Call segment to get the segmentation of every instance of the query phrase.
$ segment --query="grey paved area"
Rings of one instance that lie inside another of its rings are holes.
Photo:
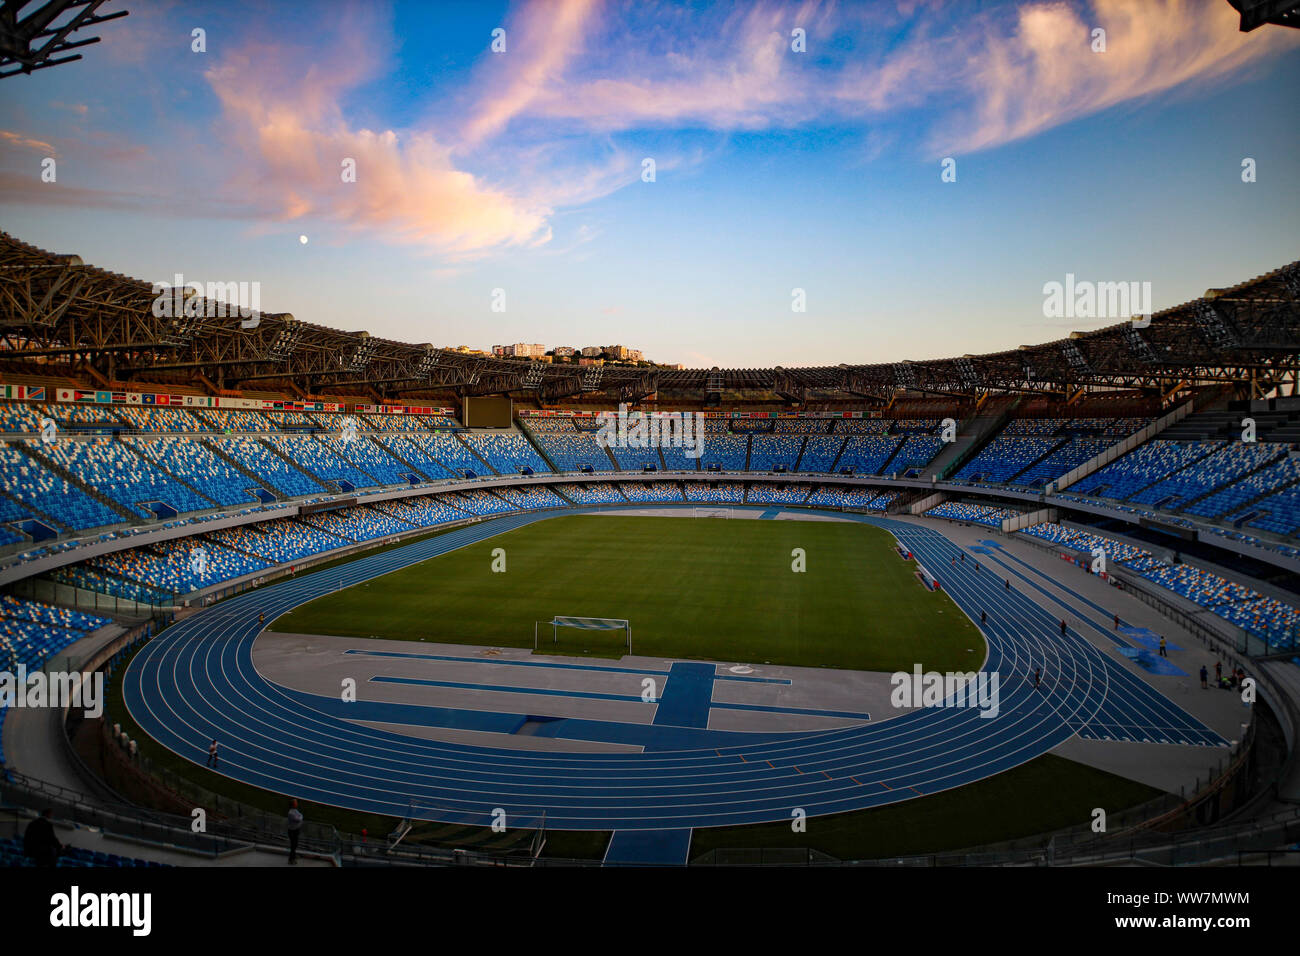
[[[907,518],[903,520],[936,528],[959,545],[970,547],[983,540],[997,540],[1005,550],[1056,580],[1056,584],[1013,563],[1014,567],[1052,595],[1068,603],[1069,611],[1012,575],[1012,588],[1030,593],[1034,599],[1060,617],[1114,661],[1169,697],[1172,701],[1232,742],[1238,740],[1249,713],[1235,692],[1200,688],[1199,670],[1204,663],[1212,676],[1217,658],[1205,644],[1137,598],[1025,542],[983,526],[968,526],[939,519]],[[1195,747],[1073,739],[1055,749],[1056,754],[1174,792],[1182,785],[1190,785],[1223,757],[1222,753]],[[1112,630],[1114,612],[1127,624],[1145,628],[1166,637],[1170,662],[1185,672],[1185,676],[1152,675],[1120,654],[1115,643],[1104,639],[1091,628],[1078,626],[1084,617]],[[1108,615],[1091,608],[1062,588],[1062,584],[1108,610]],[[995,568],[1005,579],[1007,572]],[[942,579],[942,568],[935,572]]]
[[[521,649],[267,632],[254,643],[253,664],[264,677],[293,689],[320,694],[340,694],[344,678],[355,679],[359,699],[527,715],[538,715],[649,724],[654,720],[658,705],[640,700],[645,677],[655,681],[654,694],[662,694],[672,660],[629,655],[617,661],[540,655]],[[890,706],[887,674],[820,668],[785,667],[741,662],[717,663],[718,675],[774,679],[788,683],[765,683],[718,679],[714,685],[714,701],[760,706],[869,714],[874,723],[902,713]],[[429,739],[522,749],[613,751],[641,749],[627,745],[589,743],[472,731],[373,723],[380,727]],[[829,729],[863,722],[851,717],[712,709],[709,729],[765,732]],[[380,676],[440,682],[492,685],[495,689],[398,684],[371,680]],[[353,650],[463,658],[468,660],[441,660],[348,653]],[[562,696],[565,691],[625,696],[635,700],[610,700]],[[510,686],[561,691],[561,695],[510,693]],[[568,666],[554,668],[510,666],[509,661],[547,662]],[[583,666],[622,668],[627,673],[578,669]]]

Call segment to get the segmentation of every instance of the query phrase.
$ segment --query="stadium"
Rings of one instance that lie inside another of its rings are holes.
[[[107,266],[74,244],[48,248],[29,208],[30,233],[0,233],[0,864],[35,866],[23,836],[34,820],[52,820],[64,868],[409,867],[1274,866],[1300,861],[1300,261],[1282,244],[1235,276],[1188,266],[1205,293],[1142,310],[1123,281],[1099,285],[1102,321],[1013,347],[945,356],[943,337],[914,332],[908,354],[859,363],[804,319],[789,320],[823,362],[744,367],[653,364],[609,346],[602,355],[456,348],[309,320],[297,301],[242,302],[238,288],[181,283],[196,247],[178,250],[166,284],[148,279],[157,262]],[[1290,13],[1260,27],[1278,34],[1294,60]],[[1068,287],[1063,297],[1082,314],[1095,303]]]

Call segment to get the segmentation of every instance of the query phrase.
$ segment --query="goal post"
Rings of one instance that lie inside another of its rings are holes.
[[[625,619],[567,616],[555,616],[550,622],[536,621],[534,629],[534,651],[555,650],[576,648],[585,653],[590,653],[618,649],[623,653],[631,654],[630,623]],[[549,628],[550,641],[545,640]]]

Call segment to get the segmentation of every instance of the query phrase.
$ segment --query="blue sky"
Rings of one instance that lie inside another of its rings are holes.
[[[632,345],[660,361],[736,367],[918,359],[1008,348],[1108,323],[1044,319],[1042,286],[1071,272],[1082,279],[1150,281],[1157,310],[1300,258],[1300,32],[1269,27],[1244,36],[1223,0],[1097,0],[1093,2],[664,5],[558,0],[550,3],[129,5],[131,16],[102,26],[82,62],[0,81],[0,227],[28,241],[143,280],[259,281],[263,307],[329,326],[442,345],[525,342]],[[940,182],[942,158],[956,159],[957,182]],[[357,160],[357,182],[340,181],[341,159]],[[57,160],[57,182],[40,182],[43,158]],[[1241,182],[1242,158],[1257,161],[1257,182]],[[806,290],[807,312],[791,312],[792,289]],[[790,50],[793,28],[806,30],[806,53]],[[193,28],[206,30],[206,52],[191,52]],[[1094,27],[1106,28],[1106,52],[1091,50]],[[505,289],[506,312],[491,312],[492,290]],[[505,29],[506,52],[489,51],[495,28]],[[656,160],[655,182],[640,178],[645,157]]]

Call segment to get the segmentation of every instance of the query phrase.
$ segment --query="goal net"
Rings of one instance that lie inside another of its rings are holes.
[[[578,653],[608,656],[618,656],[631,653],[630,625],[627,619],[564,616],[556,616],[549,622],[535,621],[534,652]]]
[[[730,519],[732,513],[730,508],[723,507],[695,506],[692,510],[692,515],[697,518],[704,517]]]

